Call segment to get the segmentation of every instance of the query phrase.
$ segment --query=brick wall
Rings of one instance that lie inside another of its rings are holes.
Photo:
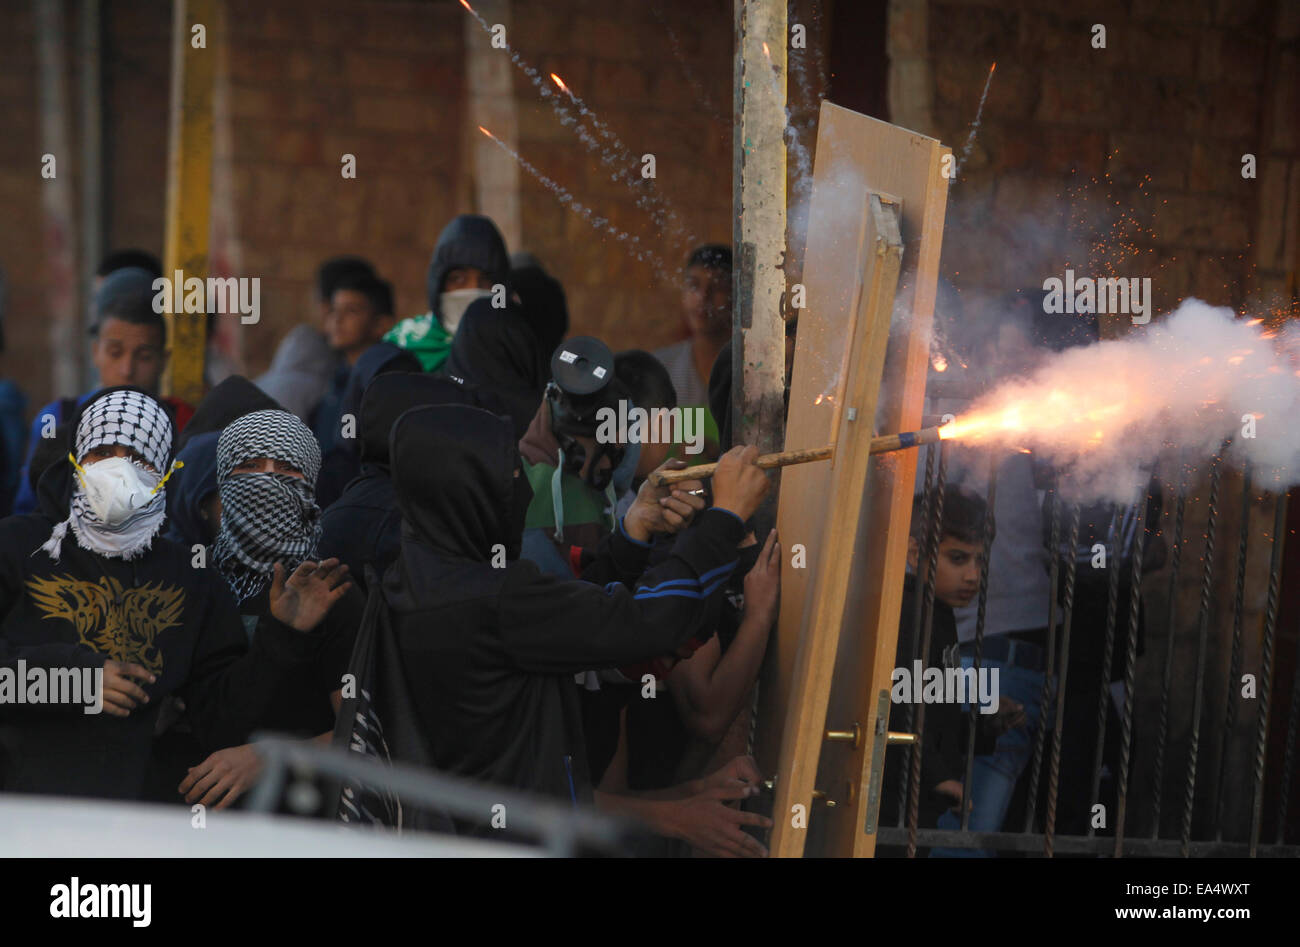
[[[1266,78],[1275,6],[1268,2],[1149,0],[1132,4],[1097,0],[1071,5],[1029,0],[1012,8],[993,2],[931,2],[926,17],[934,100],[932,133],[962,152],[991,62],[998,63],[976,140],[952,194],[943,268],[960,287],[998,290],[1038,284],[1068,264],[1103,275],[1151,276],[1158,308],[1168,308],[1187,295],[1238,307],[1260,289],[1248,248],[1259,228],[1261,181],[1242,179],[1242,154],[1261,155],[1267,95]],[[1091,47],[1093,24],[1106,26],[1106,49]]]
[[[731,4],[722,0],[678,0],[607,7],[571,0],[543,4],[515,3],[511,36],[521,56],[543,74],[556,72],[627,148],[604,147],[617,160],[609,166],[582,146],[525,76],[516,71],[519,142],[513,143],[522,156],[619,230],[637,238],[663,261],[662,268],[635,259],[615,236],[594,229],[527,173],[520,175],[523,248],[534,252],[566,287],[574,334],[598,334],[615,347],[656,347],[682,337],[677,271],[691,248],[690,235],[698,242],[731,242]],[[643,193],[657,194],[682,222],[682,227],[656,228],[648,212],[635,203]],[[643,185],[640,172],[642,154],[655,155],[657,177]],[[609,180],[611,173],[630,169],[637,187]]]
[[[230,163],[232,252],[241,274],[262,279],[261,323],[240,329],[245,369],[252,375],[266,368],[276,343],[294,324],[315,317],[311,287],[317,265],[328,256],[351,252],[367,256],[394,285],[399,315],[425,310],[424,273],[436,235],[448,218],[468,208],[462,196],[463,56],[460,8],[453,4],[381,2],[269,4],[234,0],[227,4],[224,79],[229,104],[227,144],[219,149],[216,161]],[[346,153],[356,157],[356,179],[343,179],[341,159]]]

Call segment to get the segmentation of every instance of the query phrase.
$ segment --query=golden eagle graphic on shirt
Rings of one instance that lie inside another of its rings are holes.
[[[46,618],[65,619],[74,626],[82,643],[114,660],[140,664],[156,675],[162,671],[163,662],[157,638],[164,631],[181,625],[184,597],[182,588],[160,582],[127,589],[114,578],[105,575],[97,582],[85,581],[65,574],[47,578],[33,577],[26,582],[30,595]]]

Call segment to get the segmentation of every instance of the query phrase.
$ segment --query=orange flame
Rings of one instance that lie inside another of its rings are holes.
[[[561,78],[553,72],[550,73],[550,77],[557,86],[564,92],[571,94],[567,86]]]
[[[486,136],[495,140],[496,140],[494,135],[484,127],[480,125],[478,127],[481,132]]]
[[[767,43],[765,41],[761,43],[764,54],[770,61],[771,58],[770,51]]]
[[[936,355],[932,362],[933,367],[936,371],[941,373],[946,371],[948,367],[948,360],[942,355]]]
[[[472,13],[475,12],[468,2],[465,0],[459,0],[462,6],[468,11]]]

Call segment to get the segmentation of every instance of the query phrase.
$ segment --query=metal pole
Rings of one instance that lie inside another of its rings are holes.
[[[1250,856],[1257,856],[1262,812],[1263,782],[1271,701],[1271,686],[1279,588],[1286,523],[1287,493],[1282,491],[1276,498],[1271,554],[1260,671],[1260,695],[1252,785],[1252,802],[1250,840]],[[1281,842],[1281,827],[1277,840]],[[1287,790],[1283,787],[1283,799]]]
[[[933,626],[935,590],[939,547],[941,543],[947,458],[947,441],[940,446],[935,486],[934,513],[930,526],[923,591],[923,624],[919,651],[924,664],[928,664]],[[915,738],[912,748],[907,801],[907,826],[909,833],[907,857],[914,858],[916,853],[916,834],[919,815],[920,781],[925,719],[925,703],[917,703]]]
[[[80,106],[81,152],[81,282],[83,293],[82,318],[85,334],[92,328],[93,313],[88,301],[93,297],[95,270],[103,253],[103,194],[102,190],[103,144],[101,29],[101,6],[98,0],[82,0],[80,15],[79,61],[81,96]],[[80,365],[81,381],[77,390],[86,390],[93,382],[94,371],[89,347],[78,346],[84,354]]]
[[[786,228],[786,116],[787,6],[785,0],[737,0],[734,7],[735,21],[733,161],[733,239],[735,246],[733,273],[733,397],[736,443],[757,444],[762,454],[782,449],[784,439],[785,324],[780,314],[785,287],[784,264]]]
[[[1159,837],[1165,754],[1168,732],[1169,712],[1174,646],[1176,634],[1175,610],[1178,578],[1180,571],[1184,521],[1188,483],[1187,458],[1185,452],[1180,458],[1180,477],[1175,509],[1171,553],[1170,573],[1167,598],[1168,604],[1167,636],[1163,665],[1161,700],[1158,731],[1154,760],[1152,816],[1152,840]]]
[[[213,107],[216,49],[220,31],[217,26],[217,0],[176,0],[173,10],[172,67],[164,258],[164,277],[174,281],[179,270],[184,280],[209,276],[209,235],[212,167]],[[172,295],[167,295],[169,357],[162,390],[194,405],[203,397],[207,326],[207,313],[172,313]],[[195,48],[198,37],[192,27],[203,25],[205,47]]]
[[[1229,446],[1226,441],[1211,462],[1208,502],[1208,515],[1204,550],[1198,631],[1197,658],[1188,763],[1184,794],[1181,835],[1183,856],[1188,857],[1192,826],[1200,736],[1200,726],[1204,695],[1204,681],[1207,653],[1209,616],[1211,607],[1212,584],[1218,505],[1218,496],[1223,457]]]
[[[1054,855],[1053,840],[1055,827],[1059,785],[1059,773],[1062,745],[1062,733],[1070,653],[1070,643],[1076,583],[1077,557],[1073,552],[1077,550],[1081,511],[1079,503],[1072,503],[1068,545],[1073,553],[1067,561],[1063,608],[1060,671],[1056,684],[1056,703],[1051,758],[1049,763],[1047,810],[1045,820],[1045,855],[1050,858]],[[1045,725],[1046,717],[1044,713],[1040,718]]]

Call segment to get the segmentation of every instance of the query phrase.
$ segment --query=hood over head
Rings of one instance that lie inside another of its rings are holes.
[[[524,516],[533,493],[523,474],[511,423],[482,409],[459,405],[437,405],[409,409],[395,422],[389,439],[394,487],[403,520],[403,540],[423,544],[449,557],[490,563],[495,545],[505,546],[507,560],[517,559],[522,541]]]
[[[284,410],[280,404],[260,387],[241,375],[231,375],[212,388],[197,406],[194,414],[177,440],[177,450],[183,450],[192,439],[202,434],[220,431],[237,419],[252,412],[264,410]]]
[[[441,323],[443,318],[439,301],[444,278],[449,270],[457,267],[472,266],[486,273],[493,284],[500,283],[509,286],[510,272],[509,258],[504,239],[491,219],[483,215],[464,214],[453,218],[439,235],[427,273],[427,294],[431,312]]]
[[[175,459],[182,465],[169,482],[167,492],[168,538],[187,546],[197,544],[210,545],[215,538],[215,524],[207,524],[199,514],[203,503],[218,490],[217,477],[217,447],[220,437],[220,432],[210,431],[191,438]]]
[[[389,372],[374,378],[366,388],[361,400],[358,427],[362,462],[384,468],[390,466],[389,439],[393,425],[399,417],[412,408],[436,404],[481,406],[477,393],[448,379],[416,371],[412,372]]]
[[[361,428],[363,395],[367,388],[376,377],[390,373],[417,373],[421,371],[419,360],[411,353],[390,342],[380,342],[367,349],[352,367],[341,401],[341,415],[352,415]],[[345,448],[354,453],[360,448],[364,454],[364,432],[359,430],[357,439],[343,439],[341,443]]]
[[[517,253],[512,256],[511,285],[520,300],[527,322],[537,337],[542,353],[553,352],[569,331],[569,316],[566,297],[562,285],[544,270],[540,263],[531,254]]]
[[[520,308],[512,303],[501,309],[494,308],[489,297],[470,304],[462,320],[443,370],[446,375],[460,382],[494,394],[504,402],[514,424],[517,438],[523,435],[534,415],[548,378],[545,360],[535,335],[530,329]]]

